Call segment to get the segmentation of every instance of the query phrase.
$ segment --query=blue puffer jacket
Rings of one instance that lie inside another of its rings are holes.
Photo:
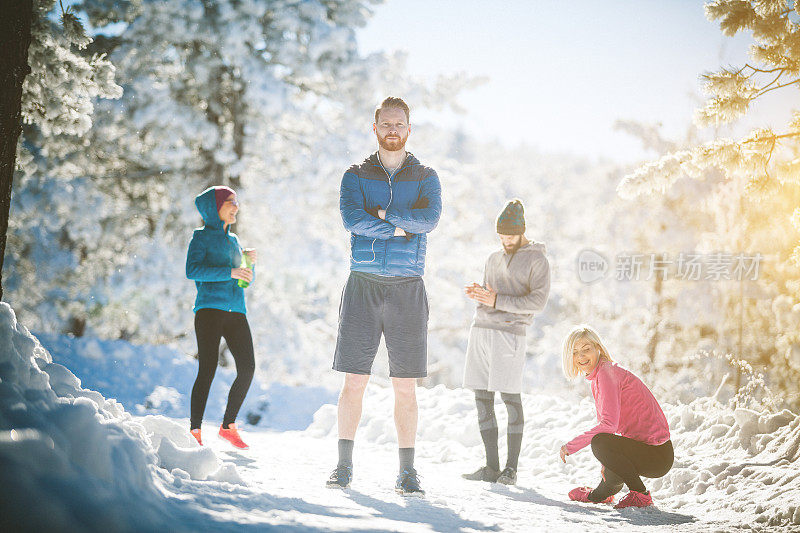
[[[409,153],[400,168],[391,179],[381,165],[376,151],[362,163],[350,167],[343,176],[340,192],[340,209],[345,228],[351,232],[351,270],[371,273],[386,276],[422,276],[424,272],[426,247],[426,234],[435,228],[441,215],[441,188],[438,176],[434,170],[421,164],[416,157]],[[382,220],[367,212],[376,208],[386,209],[386,221]],[[408,232],[409,237],[394,237],[395,226]]]
[[[209,308],[246,314],[244,290],[238,286],[238,280],[231,278],[231,269],[241,266],[242,250],[237,236],[224,227],[217,210],[213,186],[195,197],[195,204],[205,223],[202,228],[195,229],[188,250],[186,264],[186,277],[195,281],[197,289],[197,295],[193,310]]]

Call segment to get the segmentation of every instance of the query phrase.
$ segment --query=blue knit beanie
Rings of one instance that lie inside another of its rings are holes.
[[[521,235],[525,233],[526,225],[525,227],[524,208],[522,202],[518,199],[510,200],[498,217],[496,223],[497,233],[503,235]]]

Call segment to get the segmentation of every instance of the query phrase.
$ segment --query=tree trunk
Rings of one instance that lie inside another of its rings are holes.
[[[2,271],[7,235],[13,177],[15,168],[17,144],[21,131],[21,105],[23,81],[30,71],[28,63],[28,51],[31,40],[33,9],[32,0],[14,0],[4,3],[0,11],[0,48],[3,52],[0,56],[0,300],[3,296]]]
[[[646,348],[648,359],[649,371],[655,370],[655,362],[657,350],[660,340],[660,325],[663,319],[663,281],[662,275],[658,273],[655,278],[654,295],[656,302],[656,308],[650,328],[650,337]],[[665,257],[662,253],[657,258],[658,261],[664,261]]]

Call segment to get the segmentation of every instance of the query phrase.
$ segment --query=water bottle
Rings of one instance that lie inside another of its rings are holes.
[[[241,253],[242,259],[240,268],[251,268],[251,266],[248,255]],[[238,282],[238,286],[242,288],[246,288],[249,286],[249,282],[246,281],[239,278]]]

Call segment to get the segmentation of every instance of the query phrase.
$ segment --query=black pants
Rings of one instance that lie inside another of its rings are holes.
[[[646,493],[646,489],[640,477],[657,478],[664,476],[672,467],[674,459],[674,453],[671,439],[660,445],[651,445],[625,437],[606,433],[597,433],[592,439],[591,444],[592,452],[602,465],[602,479],[600,483],[589,495],[589,501],[599,502],[620,491],[624,482],[630,490]]]
[[[226,411],[223,420],[223,428],[234,422],[244,400],[253,378],[255,367],[253,341],[245,314],[214,309],[199,309],[195,315],[195,326],[198,348],[199,371],[191,393],[191,429],[200,428],[210,389],[218,363],[220,339],[224,337],[235,362],[237,374],[229,393]]]

